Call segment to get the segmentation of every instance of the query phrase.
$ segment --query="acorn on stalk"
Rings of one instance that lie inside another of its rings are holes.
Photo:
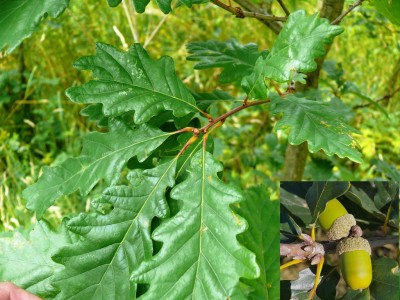
[[[371,283],[372,279],[371,247],[368,241],[361,237],[350,237],[342,240],[337,246],[337,251],[340,261],[340,269],[343,277],[348,286],[354,290],[363,289],[368,288]]]
[[[348,236],[350,232],[352,227],[356,225],[355,219],[353,215],[348,213],[344,206],[335,198],[326,203],[325,208],[319,216],[318,220],[321,227],[326,233],[330,240],[338,240],[344,238]]]

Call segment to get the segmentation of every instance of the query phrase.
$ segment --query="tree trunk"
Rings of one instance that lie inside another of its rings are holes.
[[[295,146],[296,145],[288,145],[285,155],[284,174],[282,180],[289,181],[298,181],[302,180],[308,153],[307,143]],[[324,0],[323,5],[321,9],[320,16],[328,19],[331,21],[335,20],[341,13],[343,9],[344,0]],[[324,56],[316,60],[317,64],[317,70],[307,74],[306,85],[296,85],[296,91],[302,91],[313,88],[313,89],[317,89],[318,87],[320,71],[324,60],[330,48],[330,44],[326,48],[326,52]]]

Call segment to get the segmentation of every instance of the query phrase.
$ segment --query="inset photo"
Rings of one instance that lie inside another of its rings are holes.
[[[399,183],[392,181],[338,182],[298,182],[293,181],[280,183],[280,300],[320,299],[325,300],[343,299],[341,300],[358,299],[394,300],[399,298]]]

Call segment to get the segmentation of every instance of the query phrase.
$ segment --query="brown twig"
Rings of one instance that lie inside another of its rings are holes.
[[[203,145],[205,148],[206,141],[210,132],[215,129],[223,125],[224,121],[229,117],[234,114],[240,111],[249,107],[264,104],[270,102],[270,99],[247,102],[246,98],[242,105],[235,108],[227,112],[216,118],[209,117],[209,123],[200,128],[188,127],[173,132],[173,134],[177,134],[185,132],[192,132],[193,136],[190,138],[188,140],[179,152],[177,156],[182,155],[185,150],[192,144],[197,140],[200,134],[204,134],[203,137]]]
[[[277,1],[281,7],[284,11],[286,15],[287,16],[291,15],[290,14],[289,10],[287,9],[282,0],[279,0]]]
[[[305,255],[309,254],[304,249],[304,242],[299,243],[289,244],[280,244],[281,253],[279,254],[282,256],[288,256],[284,253],[301,254]],[[396,236],[387,236],[385,237],[373,237],[367,238],[370,244],[371,248],[381,247],[387,244],[395,244],[399,242],[398,237]],[[331,253],[335,253],[338,241],[333,241],[331,242],[319,242],[323,247],[326,254]]]
[[[263,104],[268,103],[271,101],[268,99],[266,100],[262,100],[249,102],[245,102],[244,104],[229,111],[218,117],[212,120],[207,124],[199,129],[200,132],[206,133],[208,130],[210,128],[216,124],[221,121],[223,121],[230,116],[240,111],[249,107]]]
[[[340,23],[342,19],[354,9],[362,4],[364,0],[358,0],[358,1],[348,7],[348,9],[346,10],[339,16],[333,21],[332,20],[331,25],[335,25]]]
[[[243,9],[239,7],[235,7],[228,5],[227,5],[218,0],[211,0],[211,2],[229,12],[230,12],[238,18],[244,18],[248,17],[253,18],[260,20],[275,21],[286,21],[287,17],[282,17],[264,14],[256,12],[241,10]]]
[[[197,141],[199,134],[194,132],[193,135],[185,144],[181,149],[177,155],[178,156],[182,155],[183,152],[192,144]]]
[[[392,92],[392,93],[385,95],[381,97],[376,100],[375,99],[375,103],[378,103],[385,100],[388,100],[394,96],[395,96],[396,93],[400,92],[400,87],[399,87]],[[367,102],[369,103],[361,104],[353,106],[353,109],[357,109],[367,107],[373,104],[372,102]]]

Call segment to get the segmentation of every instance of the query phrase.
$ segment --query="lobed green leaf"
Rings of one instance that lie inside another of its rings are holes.
[[[322,150],[328,155],[336,155],[340,157],[346,157],[358,163],[362,162],[361,154],[355,147],[356,142],[350,134],[357,131],[355,129],[343,122],[337,112],[330,107],[328,103],[300,98],[292,94],[283,98],[277,97],[273,97],[271,104],[271,112],[275,114],[282,114],[282,118],[277,123],[275,129],[281,129],[290,128],[290,133],[288,139],[290,144],[299,145],[307,140],[309,151],[313,153]]]
[[[334,37],[343,32],[343,28],[339,26],[329,24],[329,20],[323,18],[319,18],[318,13],[308,17],[305,12],[301,10],[292,13],[285,24],[274,44],[268,56],[262,61],[257,62],[264,65],[264,75],[270,79],[279,82],[286,82],[291,80],[302,81],[301,73],[313,72],[317,66],[315,59],[324,55],[326,52],[324,45],[332,43]]]
[[[65,265],[65,269],[56,276],[54,284],[61,290],[59,299],[106,299],[111,300],[134,299],[136,292],[136,286],[129,281],[130,273],[138,267],[141,262],[152,257],[153,249],[150,234],[151,225],[153,217],[164,218],[170,213],[165,197],[166,187],[173,187],[175,180],[176,159],[175,159],[148,170],[133,170],[127,175],[131,186],[116,186],[106,189],[97,204],[112,205],[112,211],[105,215],[99,213],[89,214],[82,214],[68,221],[68,229],[83,237],[79,242],[61,249],[53,258],[58,262]]]
[[[318,13],[308,17],[305,12],[301,10],[291,13],[282,29],[271,50],[266,57],[259,57],[253,69],[253,73],[243,78],[242,83],[242,87],[249,96],[250,99],[265,99],[268,91],[264,81],[267,78],[279,82],[298,81],[304,83],[305,73],[314,71],[317,67],[315,59],[325,54],[325,45],[332,43],[334,37],[343,32],[343,28],[335,25],[330,25],[328,20],[319,18]]]
[[[258,56],[256,61],[252,68],[252,73],[248,74],[242,74],[242,78],[241,86],[248,95],[249,99],[266,99],[268,95],[268,89],[265,83],[265,78],[280,82],[297,81],[305,83],[305,75],[303,73],[314,71],[317,66],[315,59],[324,55],[326,51],[324,45],[332,42],[334,37],[340,34],[343,30],[340,26],[330,25],[328,20],[319,18],[318,14],[308,17],[304,11],[297,11],[289,15],[288,19],[275,42],[270,52],[262,56]]]
[[[130,158],[137,156],[139,161],[143,161],[172,134],[166,133],[144,124],[135,129],[133,129],[119,119],[114,119],[112,124],[110,124],[110,132],[106,133],[93,132],[86,135],[83,141],[83,149],[80,157],[67,159],[62,165],[55,167],[47,167],[43,169],[43,174],[36,183],[30,186],[22,192],[24,197],[27,201],[27,207],[32,210],[35,210],[38,218],[41,218],[48,207],[52,205],[54,201],[62,195],[68,195],[79,189],[84,196],[89,192],[99,180],[104,178],[108,184],[113,185],[118,180],[121,171],[123,167]]]
[[[95,56],[82,57],[75,62],[74,67],[85,70],[91,70],[96,79],[83,85],[67,89],[66,94],[72,101],[84,103],[102,103],[104,116],[116,116],[129,111],[135,111],[134,118],[135,123],[139,124],[147,122],[153,117],[166,110],[171,110],[176,117],[181,117],[199,111],[189,90],[177,76],[175,72],[173,60],[169,57],[164,57],[157,61],[152,60],[140,44],[135,44],[126,52],[122,52],[111,46],[97,42],[96,47],[97,52]]]
[[[371,296],[378,300],[383,294],[388,299],[396,299],[399,294],[399,281],[398,262],[394,260],[387,257],[381,257],[377,259],[373,259],[372,264],[373,275],[373,279],[371,284],[370,289]]]
[[[242,200],[242,193],[236,187],[225,184],[218,178],[217,173],[222,170],[221,166],[209,153],[202,149],[197,152],[192,158],[184,181],[174,187],[171,192],[171,197],[176,200],[181,201],[180,209],[176,215],[163,223],[152,234],[152,238],[163,243],[161,250],[150,260],[144,263],[132,273],[132,280],[137,283],[149,283],[150,287],[139,299],[206,299],[225,299],[231,297],[240,278],[256,278],[259,274],[259,269],[256,263],[254,254],[239,244],[236,239],[236,235],[244,231],[246,227],[245,221],[230,209],[229,205]]]

